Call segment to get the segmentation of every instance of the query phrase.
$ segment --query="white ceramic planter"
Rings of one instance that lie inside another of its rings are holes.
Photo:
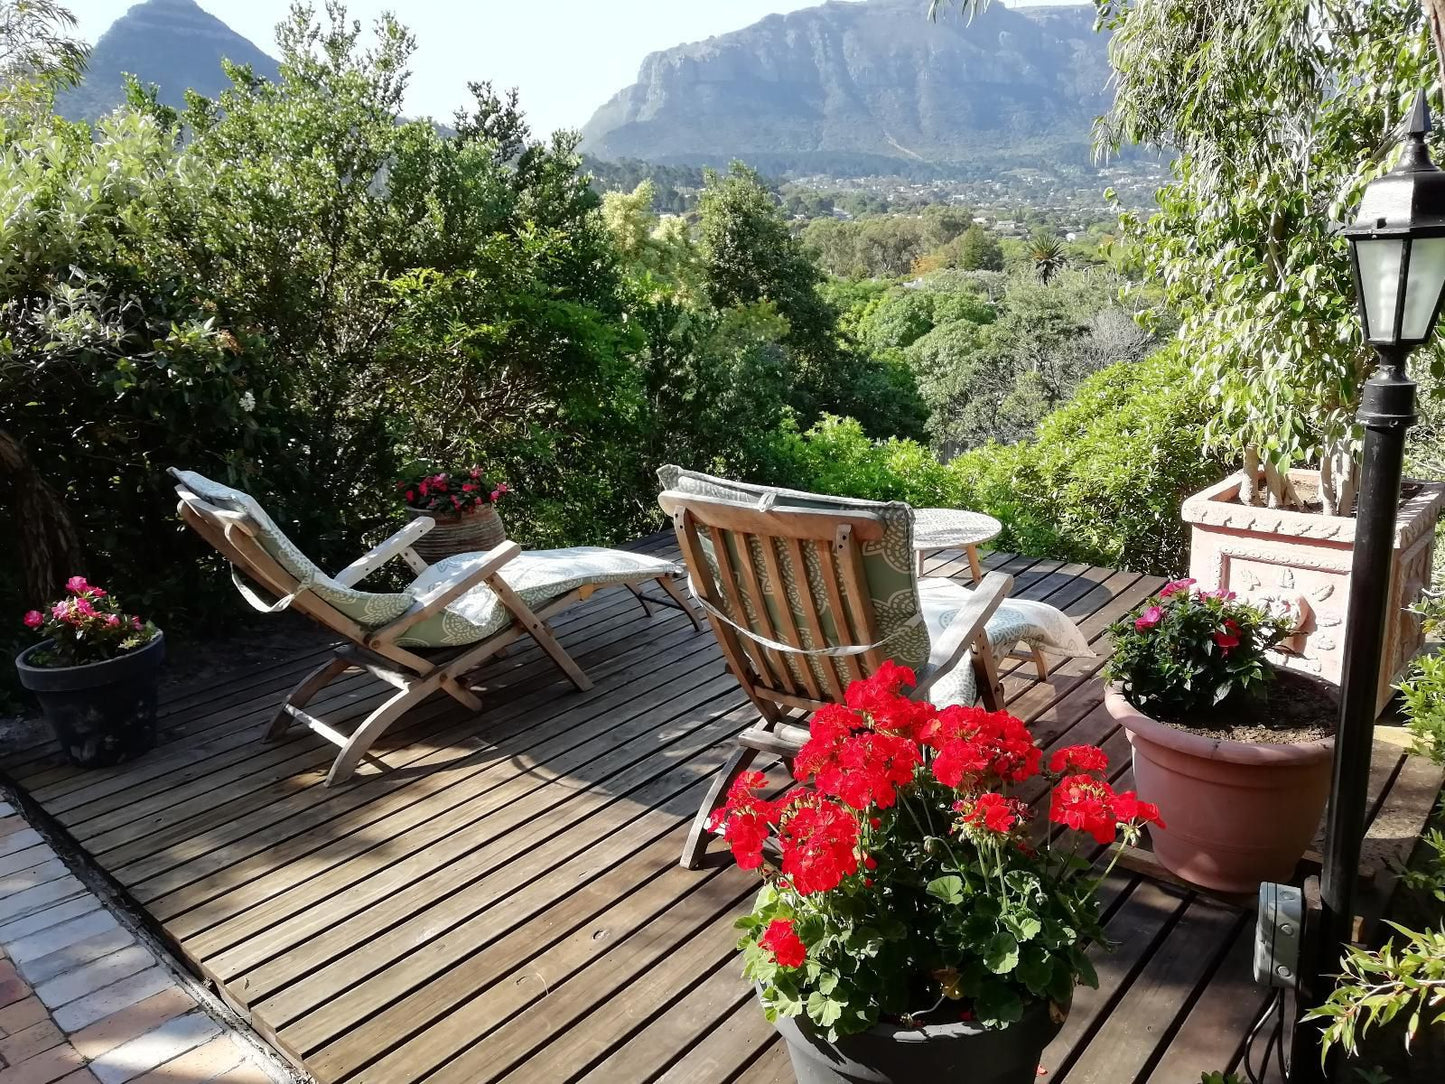
[[[1190,574],[1205,589],[1223,586],[1245,598],[1284,597],[1301,604],[1304,616],[1300,634],[1287,643],[1288,653],[1274,659],[1280,664],[1339,683],[1343,659],[1344,623],[1349,598],[1355,524],[1354,518],[1241,505],[1236,500],[1244,475],[1238,473],[1186,499],[1181,515],[1192,528]],[[1393,617],[1387,630],[1378,703],[1382,709],[1408,665],[1424,644],[1419,619],[1406,611],[1430,582],[1436,523],[1445,504],[1445,484],[1406,481],[1411,494],[1402,501],[1398,515],[1389,606]],[[1291,478],[1307,492],[1313,489],[1313,471],[1291,471]]]

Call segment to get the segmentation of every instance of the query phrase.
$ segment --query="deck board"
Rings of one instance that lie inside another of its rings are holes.
[[[257,739],[285,692],[325,655],[319,650],[169,693],[161,710],[164,744],[137,763],[89,773],[65,765],[48,742],[4,755],[0,767],[141,906],[180,954],[279,1049],[326,1084],[475,1084],[482,1081],[791,1081],[787,1055],[740,977],[732,922],[756,891],[756,877],[736,869],[716,843],[705,869],[685,872],[676,862],[692,811],[753,711],[725,669],[713,638],[670,607],[645,615],[633,596],[613,588],[554,621],[559,638],[595,680],[591,691],[575,693],[537,647],[521,642],[480,673],[485,710],[475,717],[445,696],[427,701],[387,734],[348,786],[322,786],[334,749],[300,728],[271,745]],[[1242,1033],[1264,998],[1248,980],[1250,915],[1183,889],[1117,869],[1102,889],[1113,953],[1095,950],[1101,986],[1078,991],[1068,1023],[1043,1058],[1051,1080],[1082,1084],[1187,1080],[1237,1061]],[[1119,785],[1129,784],[1127,740],[1101,705],[1106,628],[1160,585],[1160,579],[1078,564],[991,553],[985,564],[1015,577],[1014,594],[1049,601],[1074,617],[1099,652],[1095,658],[1050,660],[1047,680],[1038,680],[1032,659],[1008,658],[1000,668],[1010,709],[1028,721],[1044,748],[1097,741],[1110,753]],[[321,712],[358,720],[384,691],[364,674],[337,682],[318,700]],[[1386,793],[1398,777],[1423,794],[1431,780],[1381,756],[1372,807],[1382,826],[1411,823],[1390,815]],[[927,561],[927,574],[969,577],[963,554],[942,552]],[[673,552],[670,535],[637,543],[650,552]]]

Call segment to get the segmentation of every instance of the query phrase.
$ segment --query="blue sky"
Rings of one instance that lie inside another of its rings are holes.
[[[415,35],[418,44],[407,102],[408,112],[446,119],[464,99],[467,80],[490,79],[500,87],[517,86],[535,132],[582,125],[598,105],[634,80],[641,60],[649,52],[743,27],[766,15],[815,5],[815,0],[385,0],[352,0],[347,9],[366,23],[382,10],[394,10]],[[202,7],[269,52],[274,52],[274,27],[290,8],[289,0],[197,0]],[[93,41],[136,0],[68,0],[84,38]],[[918,0],[920,20],[925,16],[928,0]],[[1027,0],[1033,4],[1079,0]]]

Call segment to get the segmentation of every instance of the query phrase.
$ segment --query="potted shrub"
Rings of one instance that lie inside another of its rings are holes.
[[[66,583],[67,596],[42,610],[25,614],[24,625],[44,638],[15,659],[22,686],[35,695],[47,720],[70,761],[84,767],[112,766],[142,754],[154,745],[157,680],[164,653],[164,636],[153,624],[123,611],[105,590],[76,575]]]
[[[398,482],[397,486],[413,519],[426,516],[435,520],[436,526],[411,545],[417,554],[430,564],[456,554],[492,549],[506,540],[505,529],[496,508],[497,502],[511,490],[506,483],[494,483],[486,479],[478,466],[466,470],[426,473]]]
[[[1167,823],[1149,828],[1156,859],[1169,870],[1188,881],[1223,892],[1253,893],[1261,881],[1288,881],[1316,830],[1328,795],[1338,701],[1338,688],[1314,676],[1275,669],[1267,653],[1294,635],[1300,615],[1285,599],[1268,608],[1245,602],[1226,589],[1202,590],[1191,579],[1173,581],[1110,629],[1115,649],[1105,668],[1107,709],[1126,731],[1132,747],[1135,785],[1141,795],[1157,805]]]
[[[739,920],[745,976],[756,984],[763,1010],[786,1039],[798,1081],[808,1084],[966,1079],[976,1084],[1024,1084],[1035,1079],[1041,1052],[1062,1026],[1076,983],[1097,983],[1085,948],[1101,938],[1096,890],[1101,878],[1079,854],[1080,845],[1134,838],[1159,812],[1128,792],[1116,793],[1104,779],[1107,756],[1092,745],[1060,749],[1046,762],[1022,721],[1005,713],[914,702],[900,692],[915,681],[912,672],[887,662],[873,677],[849,686],[846,705],[828,705],[812,715],[809,739],[796,756],[793,773],[804,785],[775,800],[760,795],[766,777],[754,771],[739,776],[713,820],[743,868],[766,868],[752,913]],[[1047,816],[1036,821],[1017,789],[1053,785]]]

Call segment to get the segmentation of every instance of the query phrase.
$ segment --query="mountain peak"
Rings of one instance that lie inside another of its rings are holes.
[[[123,101],[124,72],[134,74],[142,84],[157,84],[161,103],[180,108],[187,88],[213,98],[229,85],[221,66],[222,59],[249,65],[258,76],[275,81],[279,72],[277,61],[192,0],[144,0],[128,9],[96,42],[81,86],[57,96],[57,110],[71,119],[95,120]]]
[[[1107,37],[1093,33],[1095,10],[1091,4],[1011,9],[992,3],[969,20],[952,13],[929,22],[921,0],[834,2],[769,16],[741,30],[651,54],[643,61],[637,81],[602,106],[583,129],[585,149],[602,158],[630,157],[671,164],[721,163],[738,156],[766,169],[819,170],[846,168],[886,171],[889,162],[950,163],[993,155],[1063,156],[1086,161],[1091,120],[1107,107]]]

